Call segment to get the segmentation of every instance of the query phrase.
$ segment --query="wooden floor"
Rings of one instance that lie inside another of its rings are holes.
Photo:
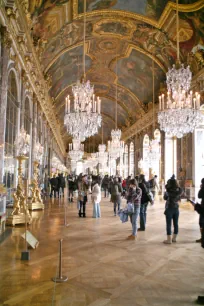
[[[34,220],[29,230],[36,236],[40,243],[38,249],[30,251],[30,262],[24,262],[20,260],[21,252],[24,248],[23,239],[19,237],[24,228],[13,228],[11,234],[0,244],[0,305],[7,305],[24,306],[28,305],[43,306],[51,305],[62,306],[111,306],[171,306],[181,306],[194,305],[197,294],[204,294],[204,249],[194,241],[200,236],[198,225],[198,215],[184,204],[180,211],[180,230],[179,241],[175,244],[165,246],[162,242],[165,237],[164,203],[157,201],[155,205],[148,208],[148,224],[146,232],[139,233],[137,241],[127,241],[126,237],[132,233],[130,223],[122,224],[118,217],[113,216],[112,204],[104,198],[101,205],[102,219],[92,219],[92,204],[88,204],[87,218],[78,218],[76,203],[68,204],[67,200],[47,200],[45,211],[32,213]],[[63,274],[70,278],[66,283],[56,284],[50,280],[58,273],[58,243],[59,238],[63,238]],[[67,219],[68,227],[64,227],[64,203],[67,203]]]

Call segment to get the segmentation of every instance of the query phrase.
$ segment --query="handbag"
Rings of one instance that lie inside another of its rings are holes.
[[[129,215],[133,214],[134,212],[134,204],[133,204],[129,202],[127,204],[127,210]]]
[[[149,197],[149,201],[152,205],[154,202],[154,198],[152,192],[151,191],[147,193],[148,199]]]
[[[122,210],[122,208],[118,213],[119,216],[121,221],[123,222],[121,223],[124,223],[128,221],[128,214],[126,210]]]

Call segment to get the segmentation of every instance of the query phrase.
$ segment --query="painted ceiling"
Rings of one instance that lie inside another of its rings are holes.
[[[116,84],[117,84],[118,126],[124,131],[132,125],[148,111],[148,105],[152,100],[153,91],[152,84],[153,63],[154,61],[155,84],[156,98],[158,93],[165,90],[165,74],[167,70],[176,60],[176,32],[175,1],[159,0],[87,0],[86,47],[86,71],[87,77],[94,85],[96,94],[100,96],[102,103],[103,126],[104,132],[104,141],[108,140],[111,130],[115,125]],[[83,71],[82,57],[83,53],[83,32],[84,28],[83,17],[83,0],[30,0],[30,11],[32,19],[32,32],[34,44],[38,53],[45,76],[51,78],[50,93],[64,140],[66,144],[71,140],[63,125],[64,109],[64,101],[67,94],[72,94],[71,87],[76,81],[82,77]],[[179,9],[180,25],[179,29],[180,43],[180,57],[182,62],[190,64],[193,74],[197,73],[204,65],[204,0],[179,0]],[[93,140],[96,146],[101,140],[101,131]]]

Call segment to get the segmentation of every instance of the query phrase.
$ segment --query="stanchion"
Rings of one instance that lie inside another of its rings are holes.
[[[65,282],[69,279],[68,278],[67,276],[63,276],[62,273],[62,243],[63,239],[60,239],[59,241],[60,245],[59,258],[59,276],[57,277],[52,278],[52,281],[59,283],[61,282]]]
[[[27,209],[28,193],[28,179],[25,179],[25,198],[26,202],[25,211],[25,251],[22,251],[21,254],[21,260],[30,260],[30,254],[28,250],[27,237]]]
[[[68,224],[67,223],[67,206],[65,202],[64,204],[64,226],[67,227],[70,225]]]

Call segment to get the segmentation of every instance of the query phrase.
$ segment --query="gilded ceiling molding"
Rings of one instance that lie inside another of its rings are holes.
[[[146,129],[153,124],[153,109],[150,109],[144,116],[136,121],[136,123],[135,123],[122,133],[122,139],[123,141],[127,141],[130,138],[136,135]],[[157,124],[157,117],[158,109],[158,105],[155,105],[155,113],[154,115],[155,121]]]
[[[168,2],[163,12],[158,21],[146,16],[122,10],[97,10],[89,12],[86,13],[87,18],[91,17],[100,16],[104,16],[106,15],[111,17],[112,16],[118,16],[121,22],[121,20],[132,19],[141,21],[149,24],[157,28],[161,28],[165,22],[169,15],[173,10],[176,10],[176,4],[172,2]],[[191,12],[199,10],[203,8],[204,4],[203,0],[200,0],[192,4],[179,4],[178,9],[181,12]],[[83,14],[78,14],[78,0],[73,0],[73,19],[78,19],[83,18]]]
[[[54,136],[62,153],[65,154],[65,149],[64,145],[57,123],[55,115],[51,106],[51,100],[48,94],[47,86],[44,79],[41,69],[40,64],[34,49],[32,41],[30,35],[30,30],[28,29],[27,20],[23,9],[17,0],[14,5],[16,5],[15,10],[6,8],[0,5],[0,15],[3,15],[3,19],[5,22],[5,26],[9,34],[9,37],[12,43],[12,47],[19,60],[22,69],[24,69],[27,77],[31,86],[33,91],[36,95],[40,105],[52,130]],[[37,87],[35,82],[39,82],[39,86]]]
[[[181,12],[187,12],[185,13],[197,11],[203,8],[204,8],[204,1],[202,0],[200,0],[192,4],[179,4],[178,7],[178,11]],[[177,3],[169,2],[168,2],[158,22],[158,27],[161,28],[166,21],[172,11],[175,11],[177,7],[176,4]]]

